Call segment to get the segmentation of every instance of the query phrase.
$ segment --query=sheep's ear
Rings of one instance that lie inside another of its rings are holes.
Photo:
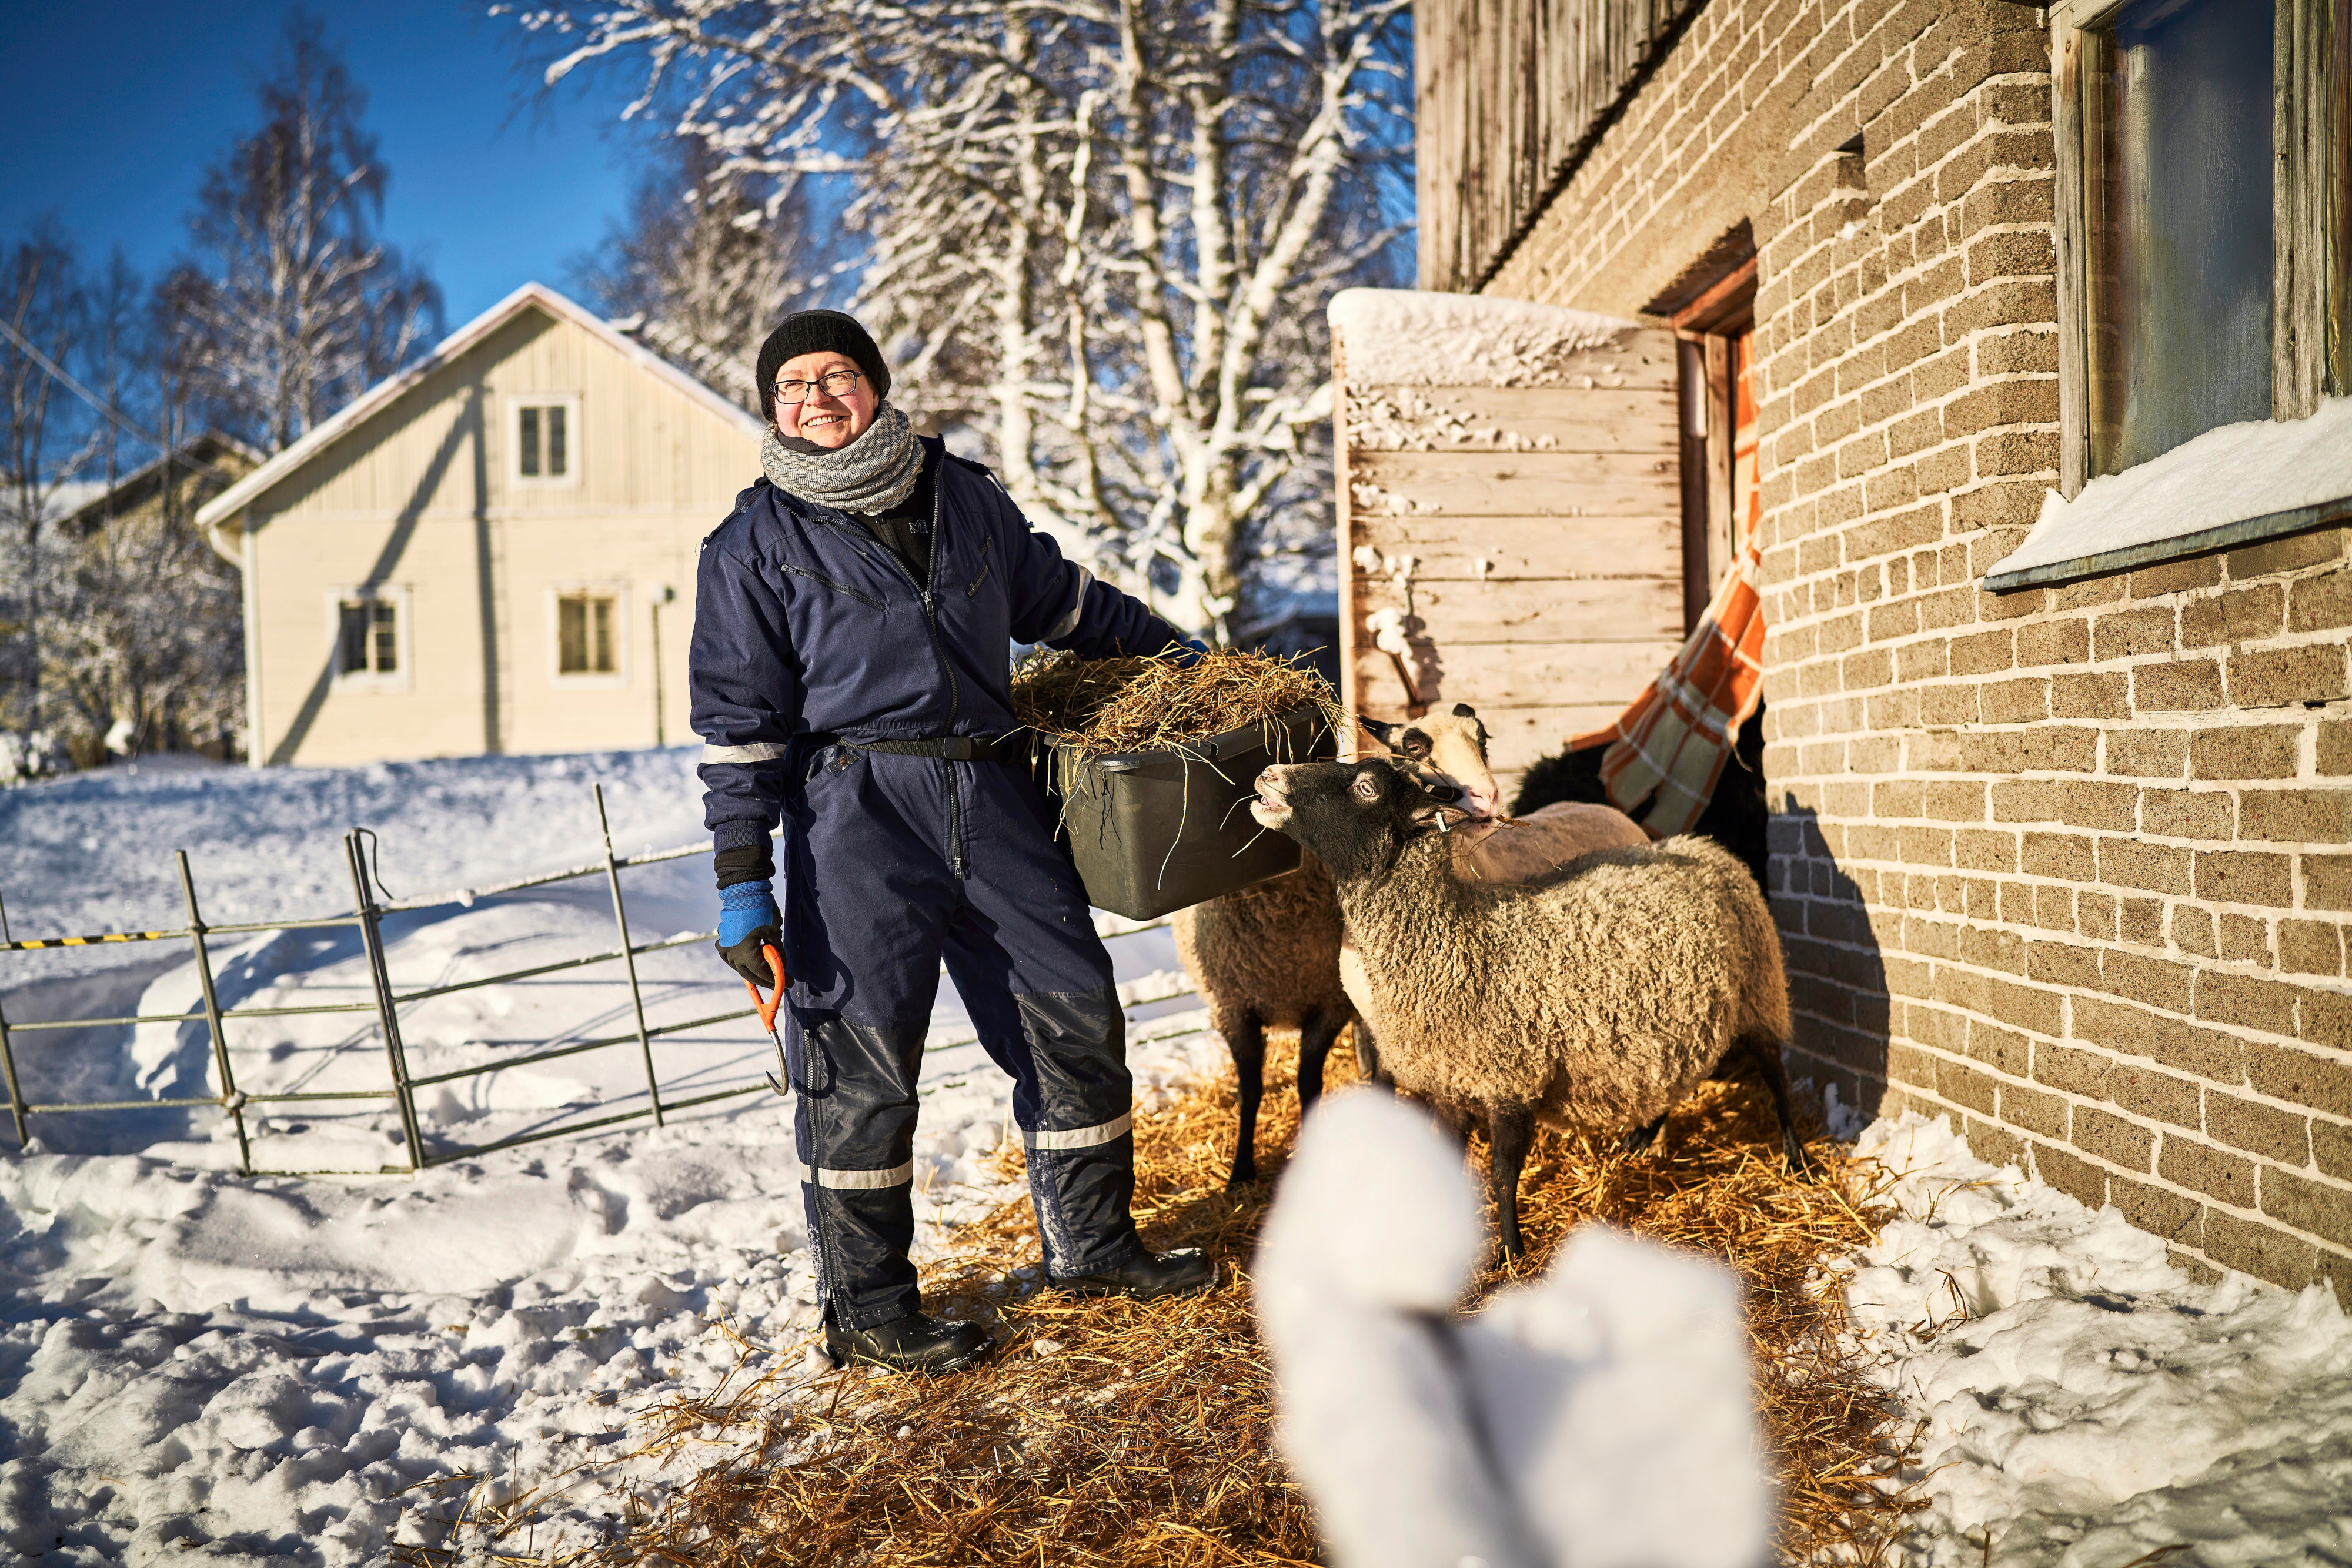
[[[1395,747],[1394,737],[1397,726],[1360,715],[1357,721],[1376,740],[1393,750]]]
[[[1454,716],[1469,718],[1476,716],[1475,707],[1465,703],[1455,703],[1453,707],[1452,712]]]

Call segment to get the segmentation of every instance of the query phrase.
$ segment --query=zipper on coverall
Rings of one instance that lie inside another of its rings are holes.
[[[936,587],[943,545],[941,525],[943,514],[943,492],[935,477],[932,544],[926,581],[919,583],[896,551],[882,544],[881,552],[919,594],[936,659],[948,685],[950,704],[946,727],[950,731],[960,710],[960,687],[940,642],[936,615]],[[965,879],[967,871],[966,850],[958,777],[950,759],[940,758],[946,768],[949,812],[949,859],[952,876],[960,882]],[[872,543],[871,530],[861,528],[857,531]]]

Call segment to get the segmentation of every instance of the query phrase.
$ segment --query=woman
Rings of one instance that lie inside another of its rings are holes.
[[[785,319],[760,350],[764,476],[702,548],[689,675],[723,909],[718,946],[730,965],[764,986],[773,981],[761,948],[772,942],[783,956],[797,1146],[829,1352],[837,1363],[939,1372],[971,1364],[990,1348],[983,1329],[924,1314],[908,1248],[917,1078],[942,956],[990,1056],[1011,1075],[1048,1278],[1064,1291],[1149,1298],[1205,1290],[1214,1267],[1196,1252],[1153,1254],[1142,1247],[1129,1215],[1133,1152],[1123,1015],[1082,888],[1010,731],[1008,643],[1041,642],[1092,657],[1181,646],[1177,632],[1034,533],[989,472],[915,434],[887,398],[890,372],[867,332],[838,311],[803,311]],[[782,917],[769,831],[784,822]]]

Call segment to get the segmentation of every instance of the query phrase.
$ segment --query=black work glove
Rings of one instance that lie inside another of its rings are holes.
[[[738,882],[721,891],[722,910],[715,945],[720,956],[734,971],[764,988],[787,984],[787,977],[772,973],[763,947],[773,946],[780,956],[782,945],[780,916],[769,879]]]

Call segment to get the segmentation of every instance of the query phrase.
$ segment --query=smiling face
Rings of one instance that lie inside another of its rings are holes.
[[[776,428],[781,435],[803,439],[828,449],[839,449],[857,438],[872,423],[879,403],[869,382],[851,358],[836,351],[825,350],[795,356],[778,369],[776,382],[801,381],[813,383],[839,371],[857,373],[854,385],[836,397],[812,383],[805,401],[793,404],[777,398],[772,408]]]

